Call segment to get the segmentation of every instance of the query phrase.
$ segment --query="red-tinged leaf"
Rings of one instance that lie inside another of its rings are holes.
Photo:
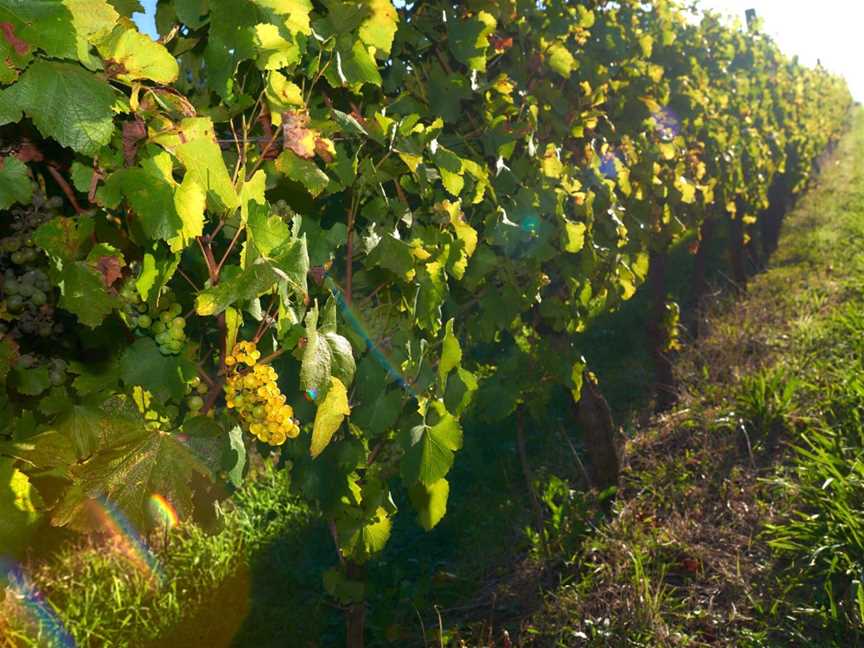
[[[106,287],[111,288],[116,281],[122,277],[121,265],[119,259],[114,256],[101,256],[97,262],[97,268],[103,278]]]
[[[300,111],[285,111],[283,115],[283,148],[289,149],[301,158],[308,159],[314,157],[316,150],[316,142],[318,138],[318,132],[308,128],[309,118],[308,114]]]
[[[16,35],[14,25],[8,22],[2,22],[0,25],[0,32],[2,32],[2,36],[13,48],[16,53],[17,54],[22,56],[28,53],[30,47],[28,43]]]
[[[139,142],[147,137],[147,131],[145,123],[139,119],[135,121],[127,122],[123,124],[122,138],[124,159],[126,166],[132,166],[135,164]]]

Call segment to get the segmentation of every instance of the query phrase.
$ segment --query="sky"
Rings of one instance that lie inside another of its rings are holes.
[[[819,59],[823,66],[835,73],[845,76],[856,99],[864,102],[864,0],[701,0],[702,6],[743,19],[746,9],[753,8],[763,21],[763,29],[777,41],[783,51],[789,55],[798,55],[803,63],[814,66]],[[147,13],[135,16],[143,29],[152,35],[156,32],[153,23],[156,0],[141,0]]]

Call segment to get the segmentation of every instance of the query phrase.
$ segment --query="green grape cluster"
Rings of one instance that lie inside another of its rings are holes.
[[[288,438],[296,438],[299,434],[299,427],[293,419],[293,409],[286,401],[278,386],[278,374],[272,366],[258,363],[260,353],[253,342],[240,342],[226,358],[226,364],[229,370],[225,388],[227,407],[236,410],[248,431],[263,442],[276,446],[284,444]]]
[[[152,335],[163,355],[175,355],[180,353],[186,344],[186,320],[181,316],[182,307],[168,295],[160,301],[159,306],[151,306],[141,300],[139,295],[132,282],[128,281],[121,289],[120,296],[124,303],[123,316],[128,325],[143,335]]]
[[[47,274],[47,257],[33,245],[32,233],[42,224],[52,217],[63,202],[58,198],[46,199],[43,194],[33,195],[33,203],[25,208],[13,209],[9,227],[11,232],[0,239],[0,319],[0,335],[8,334],[16,338],[38,336],[43,338],[63,334],[63,326],[55,320],[55,303],[56,293]]]
[[[192,380],[187,383],[186,390],[187,397],[186,404],[190,412],[194,416],[199,415],[204,405],[204,401],[203,396],[207,394],[209,387],[196,375]]]

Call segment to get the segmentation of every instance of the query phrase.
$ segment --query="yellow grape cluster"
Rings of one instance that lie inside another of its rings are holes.
[[[240,342],[226,358],[225,363],[229,370],[225,388],[225,394],[228,408],[236,410],[248,431],[262,441],[274,445],[281,445],[289,438],[293,438],[299,435],[299,427],[293,419],[293,410],[277,386],[278,374],[272,366],[259,364],[260,354],[253,342]]]

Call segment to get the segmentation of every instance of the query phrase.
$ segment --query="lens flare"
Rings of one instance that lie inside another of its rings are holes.
[[[173,505],[162,495],[157,493],[150,496],[148,503],[148,507],[151,514],[158,523],[164,528],[169,530],[178,526],[179,522],[179,516]]]
[[[331,288],[331,292],[347,323],[363,340],[369,352],[373,358],[385,371],[388,377],[396,382],[396,384],[411,396],[416,398],[418,394],[400,372],[390,362],[370,337],[363,326],[346,301],[341,291],[335,286]]]
[[[72,636],[66,629],[53,608],[36,589],[20,569],[0,563],[0,574],[6,573],[8,581],[7,591],[15,598],[17,603],[31,620],[39,627],[38,633],[44,641],[39,644],[49,646],[53,648],[75,648],[76,644]]]
[[[305,391],[304,396],[309,402],[313,402],[317,401],[318,397],[318,390],[310,387]]]
[[[111,537],[119,551],[124,555],[136,569],[155,585],[161,585],[164,577],[156,557],[128,520],[114,504],[104,497],[93,501],[91,508],[98,522]]]

